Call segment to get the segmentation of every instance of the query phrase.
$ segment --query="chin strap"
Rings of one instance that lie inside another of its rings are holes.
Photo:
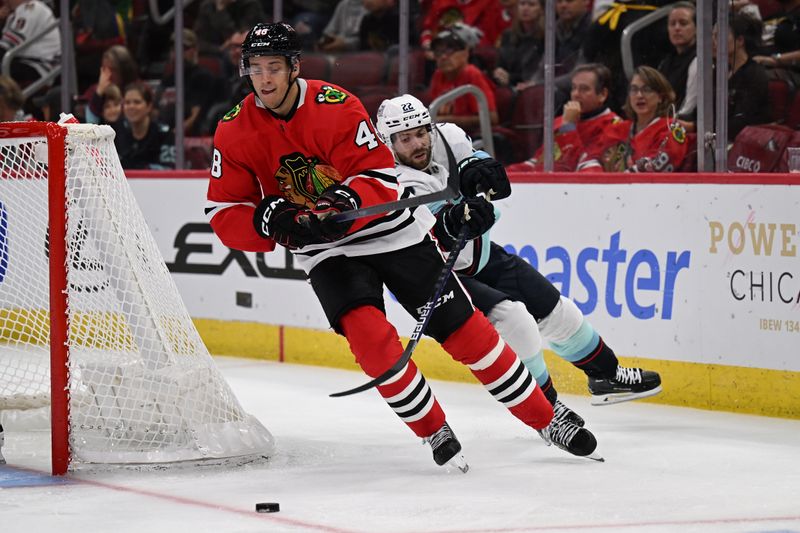
[[[273,108],[269,107],[262,101],[265,107],[271,111],[275,111],[275,110],[280,108],[286,100],[293,85],[297,84],[297,77],[293,80],[291,80],[291,71],[289,74],[289,79],[290,81],[288,85],[284,96],[278,105]]]

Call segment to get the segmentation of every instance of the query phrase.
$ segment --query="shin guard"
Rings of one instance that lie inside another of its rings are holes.
[[[362,306],[347,312],[340,320],[340,326],[358,363],[367,375],[374,377],[379,375],[394,364],[400,357],[403,351],[397,332],[379,309],[371,306]],[[378,392],[392,409],[411,430],[420,437],[428,437],[441,428],[445,421],[445,415],[428,384],[413,362],[409,361],[405,368],[377,388]]]
[[[504,404],[512,413],[525,424],[538,430],[547,426],[553,417],[553,409],[532,376],[513,351],[500,337],[497,332],[482,313],[476,312],[441,345],[456,360],[468,366],[472,372],[497,400]]]
[[[615,375],[618,361],[614,353],[603,341],[591,325],[585,318],[572,300],[562,297],[552,312],[539,323],[542,335],[550,341],[551,348],[559,356],[585,372],[589,377],[607,377]]]
[[[504,300],[493,307],[487,317],[502,338],[512,349],[535,378],[538,384],[547,395],[546,385],[553,385],[544,358],[542,348],[542,340],[537,323],[522,303],[509,300]]]

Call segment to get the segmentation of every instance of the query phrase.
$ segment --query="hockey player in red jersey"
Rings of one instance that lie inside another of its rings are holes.
[[[577,66],[572,72],[570,99],[564,106],[563,114],[554,120],[554,171],[575,171],[584,147],[598,137],[609,125],[622,122],[621,118],[606,105],[611,84],[611,72],[606,66],[594,62]],[[539,171],[543,170],[542,148],[540,147],[533,157],[523,162],[507,166],[507,171]]]
[[[633,172],[674,172],[682,163],[688,150],[685,129],[674,116],[675,93],[664,76],[653,67],[641,66],[636,68],[630,82],[628,96],[624,108],[625,114],[632,119],[610,125],[596,138],[586,145],[577,167],[577,171]]]
[[[391,151],[379,140],[359,99],[341,88],[323,81],[300,79],[300,43],[293,28],[285,23],[257,24],[248,34],[242,46],[241,72],[254,90],[221,120],[215,134],[206,211],[215,232],[225,245],[239,250],[269,252],[279,243],[292,251],[298,266],[304,269],[333,329],[346,337],[357,362],[370,377],[382,374],[400,358],[403,349],[396,331],[385,317],[382,286],[386,285],[412,315],[427,301],[444,262],[429,232],[435,221],[428,208],[405,209],[343,223],[335,223],[327,215],[392,201],[411,194],[399,184]],[[525,367],[481,313],[475,310],[456,278],[451,276],[425,332],[437,340],[453,358],[467,365],[480,382],[524,424],[547,433],[553,416],[552,407]],[[451,464],[467,471],[459,443],[446,421],[444,412],[412,360],[399,372],[376,389],[412,431],[430,443],[436,464]],[[472,238],[486,230],[463,219],[452,220],[454,232],[467,225]]]

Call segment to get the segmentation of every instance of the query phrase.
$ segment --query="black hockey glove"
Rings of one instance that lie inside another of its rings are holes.
[[[479,193],[483,192],[488,194],[491,189],[493,199],[502,199],[511,195],[511,187],[506,172],[502,164],[492,158],[480,158],[472,156],[461,161],[458,166],[460,182],[460,189],[463,195],[470,197],[474,197]]]
[[[433,229],[434,235],[445,250],[451,250],[458,235],[463,226],[467,227],[467,239],[471,240],[477,238],[490,229],[495,222],[495,215],[493,205],[483,197],[468,198],[460,203],[450,206],[440,211],[437,215],[437,221]]]
[[[269,238],[281,245],[291,249],[295,249],[309,244],[322,242],[317,226],[318,222],[311,211],[282,197],[274,195],[265,197],[259,204],[255,210],[253,223],[257,233],[264,238]]]
[[[319,221],[319,229],[324,239],[332,242],[345,236],[354,223],[354,220],[337,222],[332,220],[331,216],[342,212],[357,209],[362,202],[356,191],[347,186],[337,184],[326,188],[318,198],[312,211]]]

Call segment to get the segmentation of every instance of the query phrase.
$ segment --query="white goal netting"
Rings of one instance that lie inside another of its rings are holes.
[[[143,463],[194,460],[270,454],[273,444],[272,436],[256,419],[245,413],[218,370],[192,322],[127,183],[114,148],[111,128],[70,124],[66,139],[66,198],[49,199],[66,209],[66,269],[69,423],[69,447],[73,462],[100,463]],[[0,138],[0,410],[42,407],[50,402],[50,239],[48,225],[47,137]]]

